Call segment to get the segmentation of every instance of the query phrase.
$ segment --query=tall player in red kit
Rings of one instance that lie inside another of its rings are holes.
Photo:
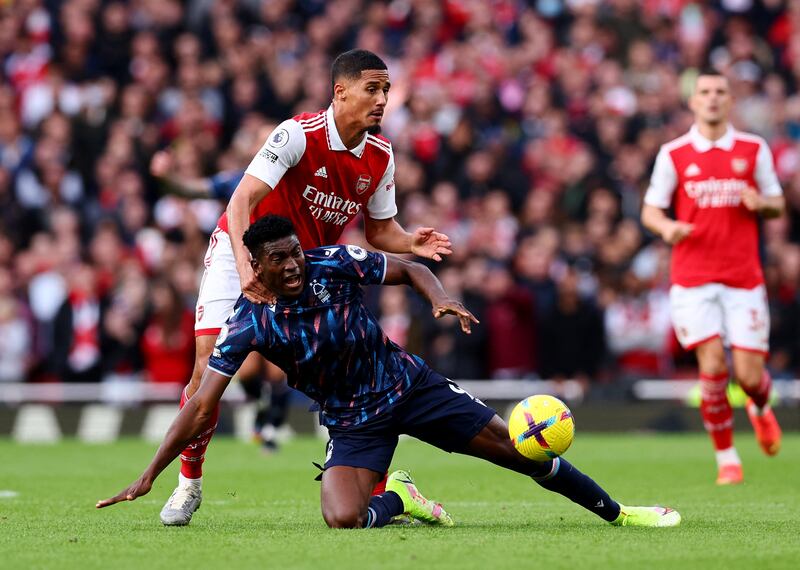
[[[391,144],[379,134],[390,86],[386,64],[376,55],[366,50],[352,50],[337,57],[332,66],[333,102],[327,110],[299,115],[280,124],[270,135],[247,169],[210,239],[196,310],[196,355],[193,375],[181,398],[181,406],[196,392],[219,333],[241,294],[254,303],[269,303],[274,297],[256,277],[250,264],[250,255],[243,243],[244,232],[253,221],[269,213],[286,217],[292,221],[302,248],[307,249],[336,243],[348,222],[363,211],[366,240],[375,248],[392,253],[411,253],[438,261],[451,252],[448,237],[429,228],[419,228],[411,235],[395,221],[394,159]],[[161,520],[166,525],[187,525],[201,501],[202,462],[217,421],[216,414],[205,431],[182,452],[179,484],[161,511]]]
[[[717,484],[735,484],[744,481],[741,462],[733,443],[733,416],[726,392],[729,374],[724,345],[731,348],[734,379],[748,395],[747,411],[762,450],[771,457],[780,450],[781,430],[768,403],[772,380],[765,368],[770,328],[769,315],[759,252],[758,217],[777,217],[783,213],[785,204],[768,145],[759,137],[737,131],[727,122],[733,102],[728,80],[717,72],[700,73],[689,102],[696,121],[688,133],[662,146],[656,160],[650,186],[645,196],[641,219],[644,225],[672,245],[670,305],[674,327],[682,347],[694,350],[698,360],[701,384],[701,414],[716,451],[718,471]],[[668,218],[664,210],[672,207],[676,219]]]

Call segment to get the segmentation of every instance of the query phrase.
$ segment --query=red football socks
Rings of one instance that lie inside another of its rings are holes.
[[[202,466],[207,448],[216,428],[219,415],[219,403],[215,409],[213,414],[208,423],[206,429],[199,435],[184,449],[180,455],[181,467],[180,471],[183,476],[189,479],[199,479],[202,475]],[[180,404],[181,410],[188,400],[185,388],[181,395]]]
[[[732,446],[733,436],[733,416],[732,409],[728,400],[726,391],[728,382],[728,374],[708,375],[700,373],[701,387],[701,402],[700,409],[704,425],[712,440],[715,450],[726,450]]]

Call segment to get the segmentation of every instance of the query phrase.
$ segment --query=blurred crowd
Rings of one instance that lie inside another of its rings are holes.
[[[454,254],[434,269],[451,292],[462,298],[482,322],[470,337],[458,333],[455,319],[435,321],[420,300],[399,287],[370,290],[369,297],[388,335],[452,378],[578,378],[589,385],[693,373],[693,361],[679,351],[671,329],[667,299],[669,248],[643,231],[637,215],[659,145],[687,131],[692,119],[684,103],[698,69],[710,64],[729,75],[736,99],[735,126],[767,138],[789,203],[790,215],[763,225],[763,253],[772,310],[772,374],[792,378],[800,371],[800,96],[800,0],[450,0],[187,0],[5,0],[0,9],[0,381],[98,381],[117,378],[155,382],[186,382],[192,368],[194,306],[208,236],[225,204],[215,200],[188,200],[169,194],[148,167],[155,152],[169,149],[174,173],[191,180],[246,166],[260,144],[263,129],[299,112],[324,109],[331,99],[330,64],[337,53],[356,47],[373,50],[387,61],[393,85],[383,131],[394,145],[399,219],[406,228],[432,225],[452,237]],[[363,231],[349,227],[343,241],[363,243]]]

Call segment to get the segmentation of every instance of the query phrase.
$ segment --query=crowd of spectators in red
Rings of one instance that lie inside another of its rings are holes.
[[[698,69],[710,64],[728,74],[736,99],[735,126],[767,138],[788,200],[790,215],[764,224],[764,260],[772,309],[771,368],[775,376],[794,377],[800,367],[800,96],[800,0],[526,0],[237,0],[19,0],[0,4],[0,352],[0,381],[188,380],[192,361],[194,304],[207,239],[224,204],[211,200],[185,200],[167,193],[147,169],[154,152],[169,148],[177,174],[194,179],[248,165],[264,126],[330,104],[330,63],[338,52],[361,46],[386,59],[393,84],[383,132],[394,143],[399,218],[405,227],[432,225],[452,237],[454,255],[435,269],[449,290],[462,297],[482,322],[471,337],[458,334],[455,321],[434,321],[421,302],[399,289],[370,292],[387,333],[452,378],[579,378],[591,383],[679,374],[682,357],[673,341],[667,302],[669,248],[643,231],[637,217],[658,145],[687,131],[692,119],[684,103]],[[352,230],[344,239],[358,242],[361,232]]]

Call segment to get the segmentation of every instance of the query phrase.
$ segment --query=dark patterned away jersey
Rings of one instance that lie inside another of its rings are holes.
[[[322,425],[344,427],[359,424],[385,411],[414,385],[425,365],[423,359],[408,353],[388,339],[374,317],[363,303],[361,285],[382,283],[386,269],[386,257],[382,254],[369,252],[359,247],[347,245],[316,248],[305,252],[305,287],[298,298],[290,302],[278,301],[276,305],[256,305],[241,296],[219,336],[208,367],[228,377],[234,374],[250,351],[257,351],[286,372],[289,384],[320,404]]]

